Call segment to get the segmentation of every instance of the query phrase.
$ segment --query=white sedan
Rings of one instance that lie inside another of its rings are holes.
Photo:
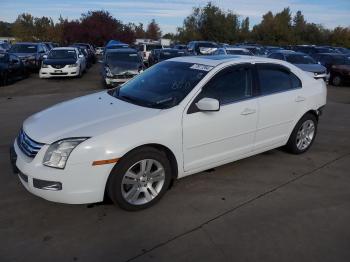
[[[298,68],[286,62],[260,57],[236,56],[211,56],[207,57],[180,57],[165,61],[153,66],[117,89],[95,93],[58,104],[26,119],[20,132],[13,145],[12,158],[21,181],[26,189],[37,196],[56,202],[76,204],[99,202],[107,195],[119,206],[128,210],[137,210],[151,206],[162,197],[173,180],[282,146],[292,153],[299,154],[308,150],[314,141],[317,131],[317,125],[321,110],[326,103],[326,87],[324,81],[314,79]]]
[[[86,60],[83,54],[81,54],[77,48],[73,47],[58,47],[50,50],[49,54],[46,57],[45,55],[39,73],[39,78],[64,77],[81,77],[83,73],[86,69]]]

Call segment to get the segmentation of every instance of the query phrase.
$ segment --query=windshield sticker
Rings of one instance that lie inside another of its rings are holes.
[[[35,46],[28,46],[29,49],[35,49],[37,47]]]
[[[213,69],[213,66],[204,65],[198,64],[194,64],[189,68],[203,71],[207,71],[207,72]]]
[[[137,56],[137,54],[130,54],[128,55],[132,57]]]

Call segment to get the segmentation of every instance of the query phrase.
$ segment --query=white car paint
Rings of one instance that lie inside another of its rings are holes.
[[[21,179],[22,184],[32,193],[48,200],[65,203],[77,204],[98,202],[103,200],[107,180],[114,164],[93,166],[92,163],[97,160],[120,158],[134,148],[149,144],[159,144],[169,149],[176,158],[179,178],[275,148],[285,145],[297,121],[309,110],[317,110],[326,104],[326,87],[324,81],[314,79],[298,68],[286,62],[260,57],[238,56],[234,58],[209,59],[204,57],[182,57],[171,59],[173,61],[186,62],[214,67],[177,106],[165,110],[142,107],[122,101],[111,96],[105,91],[81,97],[53,106],[26,119],[23,125],[23,130],[31,139],[45,144],[34,158],[27,157],[19,148],[15,140],[14,146],[17,157],[16,165],[22,173],[29,177],[28,183]],[[218,112],[200,112],[193,114],[187,114],[188,109],[205,84],[218,72],[227,66],[244,63],[255,64],[268,62],[288,67],[303,82],[303,88],[254,98],[222,106]],[[71,153],[64,169],[51,168],[43,165],[43,158],[50,144],[58,140],[72,137],[90,137],[75,148]],[[33,186],[32,178],[53,181],[60,181],[63,186],[62,191],[55,191],[38,189]]]
[[[39,77],[41,78],[62,77],[71,77],[78,76],[80,71],[83,72],[86,70],[86,58],[81,54],[80,53],[78,49],[73,47],[58,47],[50,50],[50,52],[54,51],[55,50],[67,50],[74,51],[76,54],[77,59],[76,62],[77,66],[75,67],[69,67],[69,65],[65,65],[64,67],[57,69],[49,65],[47,66],[49,67],[41,67],[40,71],[39,72]],[[61,74],[56,74],[59,70]]]

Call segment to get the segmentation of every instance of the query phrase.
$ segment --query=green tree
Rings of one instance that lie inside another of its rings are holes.
[[[8,23],[6,22],[0,21],[0,36],[5,36],[3,37],[12,36],[12,28],[13,24],[12,23]]]
[[[31,14],[25,13],[19,15],[14,23],[12,28],[12,32],[13,36],[20,40],[25,41],[31,41],[36,40],[35,37],[34,22],[34,18]]]
[[[300,44],[305,43],[305,37],[307,23],[301,11],[297,11],[297,12],[293,19],[293,24],[294,44]]]

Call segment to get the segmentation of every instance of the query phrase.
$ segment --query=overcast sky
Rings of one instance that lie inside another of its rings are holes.
[[[100,1],[94,0],[0,0],[0,20],[13,22],[19,13],[28,12],[35,16],[49,16],[56,20],[61,15],[65,18],[74,19],[79,18],[81,13],[87,12],[89,10],[107,10],[118,19],[124,22],[141,22],[147,24],[153,17],[160,25],[163,33],[176,31],[176,27],[181,26],[184,18],[191,13],[193,6],[202,7],[206,5],[207,0],[197,0],[195,1],[187,0],[104,0]],[[263,14],[270,10],[274,12],[280,11],[285,7],[290,7],[293,13],[300,9],[303,13],[307,21],[321,24],[328,28],[333,28],[337,26],[350,26],[350,0],[213,0],[211,2],[226,10],[229,9],[242,16],[242,17],[249,16],[251,22],[251,26],[260,22]]]

